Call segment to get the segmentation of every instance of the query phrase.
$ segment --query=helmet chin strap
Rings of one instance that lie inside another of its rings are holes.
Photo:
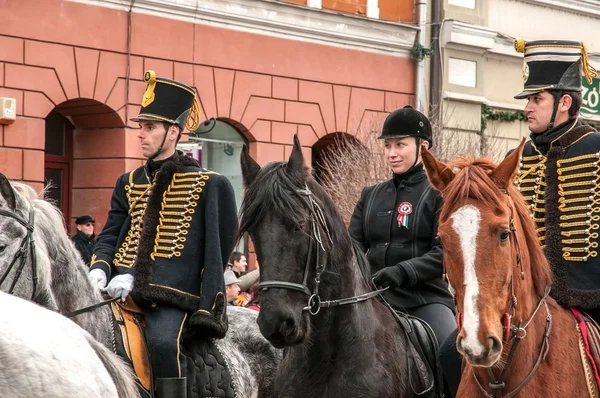
[[[552,114],[548,127],[547,131],[551,130],[554,128],[554,124],[558,109],[560,98],[562,97],[563,93],[560,91],[552,91],[550,92],[554,99],[553,111]]]
[[[153,160],[159,155],[160,155],[163,149],[164,144],[166,140],[166,138],[169,132],[169,130],[167,129],[164,135],[161,143],[158,149],[152,156],[147,159],[152,160]]]
[[[403,173],[402,174],[408,173],[410,171],[418,164],[420,154],[420,150],[421,138],[417,137],[415,137],[416,145],[416,155],[415,160],[412,166]]]
[[[158,149],[152,156],[147,159],[152,160],[153,160],[163,152],[163,148],[166,141],[166,138],[169,133],[169,131],[172,126],[176,126],[179,127],[176,125],[171,125],[166,131],[164,135],[161,143]],[[179,129],[179,137],[180,137],[182,132],[181,129],[177,128]]]

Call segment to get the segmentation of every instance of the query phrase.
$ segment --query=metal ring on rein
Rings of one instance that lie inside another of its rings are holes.
[[[384,288],[373,291],[359,295],[341,299],[333,300],[322,301],[318,294],[314,294],[309,297],[308,304],[307,306],[303,308],[303,311],[307,311],[313,316],[318,314],[321,308],[326,308],[344,305],[353,304],[365,301],[377,296],[388,289],[389,287]]]
[[[321,300],[319,295],[318,294],[314,294],[309,297],[309,298],[307,307],[306,307],[311,315],[316,315],[319,313],[321,306]]]

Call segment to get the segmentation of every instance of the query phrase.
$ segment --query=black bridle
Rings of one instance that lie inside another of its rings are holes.
[[[326,263],[325,256],[321,257],[321,253],[326,254],[327,252],[323,243],[323,238],[320,231],[324,231],[331,246],[331,250],[333,250],[333,243],[329,229],[322,208],[306,184],[304,189],[299,189],[295,190],[296,193],[307,198],[309,213],[310,240],[302,283],[297,283],[277,280],[271,281],[263,281],[259,283],[258,288],[265,291],[271,288],[279,288],[297,291],[309,296],[308,302],[302,311],[307,311],[312,315],[317,315],[321,308],[326,308],[362,302],[378,295],[387,289],[387,288],[374,291],[360,295],[342,299],[322,301],[319,295],[319,286],[321,282],[321,277],[326,268]],[[308,287],[308,280],[313,258],[314,251],[314,264],[315,273],[313,289],[312,292]]]
[[[24,227],[25,227],[27,231],[26,235],[21,242],[20,246],[11,263],[0,278],[0,287],[2,285],[19,259],[20,261],[9,289],[7,293],[13,294],[16,285],[25,267],[28,255],[31,254],[32,274],[33,290],[31,300],[33,301],[35,297],[38,283],[37,266],[37,259],[35,247],[35,240],[33,234],[35,213],[33,207],[29,210],[29,221],[27,221],[15,213],[2,209],[0,209],[0,215],[12,218]]]

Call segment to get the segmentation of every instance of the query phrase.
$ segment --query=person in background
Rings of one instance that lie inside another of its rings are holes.
[[[75,219],[77,233],[71,238],[75,246],[79,252],[85,264],[89,267],[94,249],[96,244],[95,229],[95,221],[90,215],[83,215]]]
[[[239,305],[234,302],[237,300],[240,293],[239,281],[233,271],[227,270],[224,274],[224,278],[226,294],[226,300],[229,305]]]
[[[238,251],[233,251],[230,256],[228,264],[228,269],[232,271],[239,277],[246,272],[247,266],[248,265],[247,260],[244,254]]]

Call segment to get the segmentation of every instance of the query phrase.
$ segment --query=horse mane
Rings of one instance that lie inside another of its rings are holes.
[[[44,287],[41,293],[52,296],[54,300],[62,300],[51,293],[53,281],[65,281],[69,279],[73,272],[86,272],[85,266],[76,248],[67,235],[61,211],[52,203],[42,198],[47,189],[38,194],[31,186],[17,182],[11,182],[11,184],[20,197],[35,210],[34,235],[36,242],[36,254],[38,258],[38,268],[40,272],[40,285]]]
[[[496,163],[487,158],[472,159],[458,158],[450,164],[450,168],[455,170],[455,177],[443,192],[444,205],[440,215],[441,219],[446,219],[449,215],[450,210],[467,198],[493,205],[495,211],[500,211],[500,204],[506,201],[505,195],[489,175],[497,167]],[[551,285],[552,277],[551,269],[540,244],[535,225],[530,216],[530,212],[522,195],[513,184],[509,184],[508,193],[516,209],[517,225],[521,226],[524,244],[521,244],[521,250],[528,249],[530,264],[531,275],[535,290],[540,298],[544,295],[546,287]]]
[[[286,171],[287,162],[272,162],[263,167],[252,184],[246,188],[240,211],[240,225],[237,235],[238,240],[243,234],[256,227],[261,219],[268,215],[275,215],[294,225],[298,225],[309,217],[309,210],[305,197],[297,192],[308,187],[313,194],[314,198],[322,210],[335,250],[329,250],[330,262],[326,272],[339,274],[345,271],[341,268],[350,261],[349,256],[354,253],[359,271],[365,281],[365,287],[369,287],[370,273],[368,262],[363,252],[351,238],[347,230],[342,217],[333,201],[323,188],[318,184],[306,169],[302,173],[290,173]],[[327,246],[331,244],[324,237],[323,244]]]
[[[46,190],[39,194],[30,186],[22,183],[14,182],[10,182],[15,189],[26,202],[36,210],[35,226],[43,232],[44,241],[51,242],[47,247],[50,258],[56,261],[65,258],[70,258],[77,251],[66,233],[62,213],[54,204],[41,198]],[[58,231],[64,231],[65,233],[55,233]]]

